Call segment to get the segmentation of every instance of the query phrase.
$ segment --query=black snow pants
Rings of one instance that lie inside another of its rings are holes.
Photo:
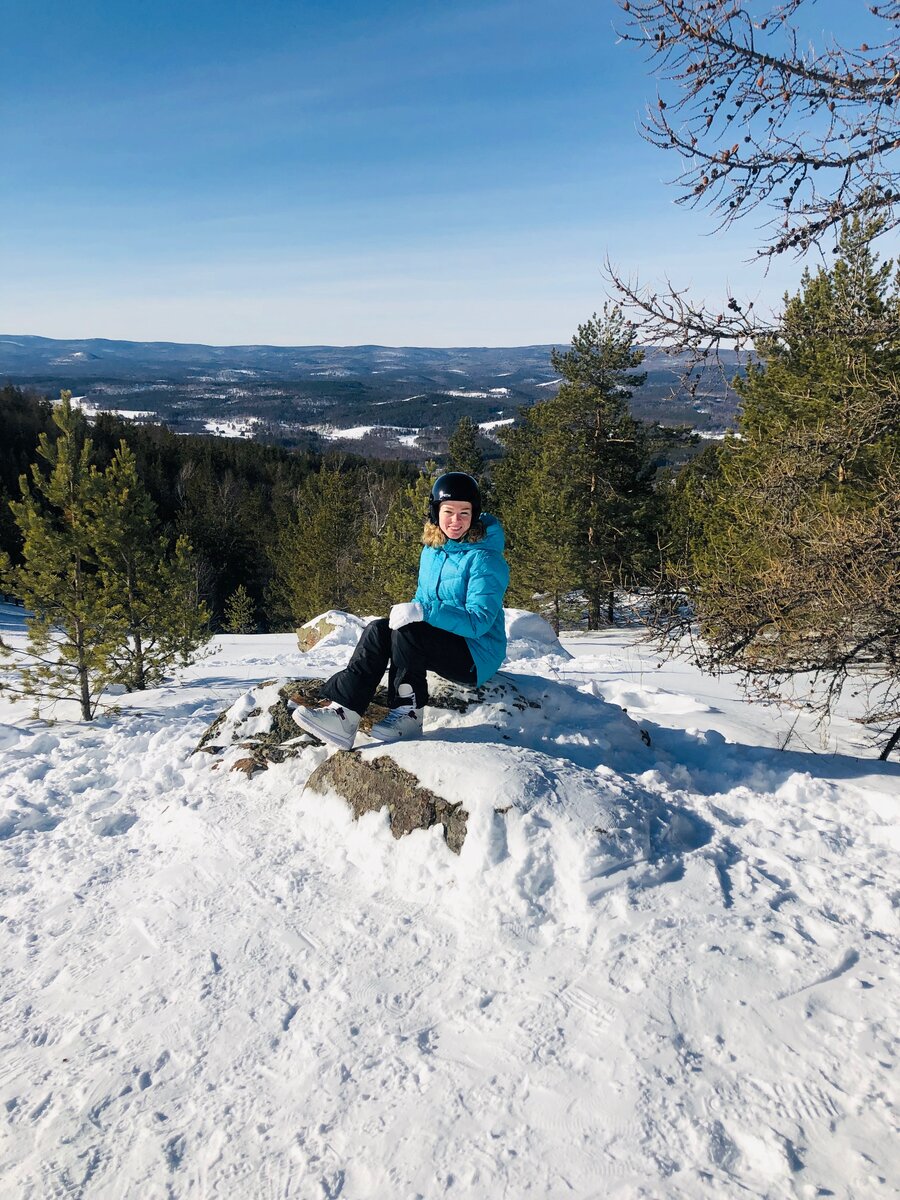
[[[369,705],[386,669],[388,673],[388,700],[391,707],[398,705],[397,687],[406,682],[413,688],[416,708],[428,704],[426,672],[430,670],[450,680],[472,686],[476,684],[476,668],[466,641],[462,636],[439,629],[425,622],[414,622],[395,630],[390,629],[387,617],[370,622],[363,632],[347,667],[329,678],[320,689],[320,695],[361,715]]]

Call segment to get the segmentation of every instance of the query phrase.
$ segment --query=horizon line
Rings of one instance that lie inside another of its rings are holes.
[[[165,346],[200,347],[212,349],[331,349],[342,350],[365,349],[404,350],[428,349],[449,351],[479,349],[488,350],[552,348],[570,344],[566,342],[541,342],[509,343],[492,345],[471,343],[441,346],[430,344],[361,342],[357,343],[329,343],[325,342],[291,343],[262,342],[226,343],[191,341],[175,341],[168,339],[146,339],[110,338],[94,335],[75,337],[51,337],[46,335],[22,333],[0,333],[0,344],[7,342],[15,343],[17,338],[49,342],[101,342],[137,346]]]

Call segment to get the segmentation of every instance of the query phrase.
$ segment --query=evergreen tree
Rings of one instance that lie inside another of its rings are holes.
[[[248,478],[239,476],[229,468],[222,471],[216,457],[202,446],[196,455],[182,465],[178,482],[181,506],[175,523],[179,533],[186,538],[194,549],[202,595],[217,621],[221,619],[226,599],[241,582],[256,595],[262,594],[268,581],[270,556],[277,536],[265,511],[262,491]]]
[[[384,612],[393,604],[410,600],[416,588],[423,529],[432,485],[436,472],[436,464],[430,461],[415,483],[397,491],[380,535],[366,538],[364,560],[369,566],[369,575],[373,584],[367,606],[373,611]]]
[[[468,473],[481,483],[484,470],[484,455],[478,443],[478,426],[470,416],[462,416],[448,441],[448,459],[449,469]]]
[[[364,585],[360,570],[360,542],[364,516],[359,493],[359,483],[355,475],[342,469],[339,464],[326,467],[307,478],[298,490],[295,515],[280,531],[274,567],[273,600],[299,626],[315,615],[332,608],[352,610]]]
[[[25,474],[20,479],[21,500],[10,505],[23,540],[21,565],[15,567],[5,555],[2,565],[3,588],[19,597],[34,614],[27,619],[28,647],[17,685],[6,684],[6,689],[45,699],[77,699],[83,719],[92,720],[104,689],[116,674],[111,657],[124,632],[122,611],[109,606],[98,572],[93,544],[94,529],[89,514],[101,481],[91,466],[91,442],[86,436],[84,417],[70,406],[70,393],[64,392],[52,418],[60,433],[54,441],[42,432],[37,452],[46,464],[46,472],[38,463],[31,466],[31,487]]]
[[[634,344],[634,330],[617,308],[608,307],[579,328],[567,352],[552,352],[553,367],[563,376],[557,397],[536,403],[524,414],[522,428],[505,435],[508,455],[494,470],[494,480],[505,526],[512,531],[512,569],[518,590],[527,590],[526,576],[539,574],[541,562],[555,537],[559,586],[574,572],[587,598],[589,627],[613,620],[615,589],[642,585],[655,567],[655,533],[661,503],[653,491],[654,462],[646,430],[630,413],[628,403],[634,388],[643,385],[645,374],[635,373],[643,354]],[[527,504],[543,506],[544,514],[530,518],[524,511]],[[543,525],[548,527],[539,539],[534,530]]]
[[[778,331],[758,345],[760,361],[737,386],[744,401],[737,434],[727,439],[718,456],[716,473],[691,490],[689,575],[706,644],[702,660],[712,667],[742,667],[774,686],[795,673],[814,672],[826,686],[821,702],[826,712],[853,669],[866,664],[881,674],[886,689],[873,712],[885,723],[900,716],[900,522],[896,501],[900,488],[900,285],[890,263],[878,264],[870,245],[878,226],[855,221],[844,227],[834,267],[804,274],[799,293],[787,300]]]
[[[228,633],[241,635],[255,632],[256,626],[253,602],[243,585],[239,585],[227,600],[225,607],[225,629]]]
[[[40,434],[45,431],[52,439],[58,432],[52,421],[52,407],[49,402],[10,385],[4,385],[0,390],[0,428],[4,432],[0,449],[0,551],[6,551],[15,562],[19,559],[21,540],[9,503],[19,495],[19,479],[34,460]]]
[[[179,665],[186,666],[195,660],[199,648],[210,639],[210,613],[200,594],[196,557],[188,539],[178,535],[174,546],[161,566],[161,576],[164,593],[169,599],[166,633],[167,643],[175,653],[170,661],[177,661]]]
[[[170,554],[169,540],[159,533],[155,507],[138,477],[135,455],[122,440],[87,507],[99,580],[107,608],[121,616],[125,633],[110,653],[114,679],[133,691],[156,685],[176,660],[185,665],[208,638],[208,611],[196,596],[195,573],[189,541],[181,537]]]
[[[558,634],[564,621],[575,615],[569,596],[581,583],[580,530],[576,500],[567,475],[565,459],[561,457],[559,444],[544,436],[527,413],[522,426],[507,435],[508,454],[498,467],[498,496],[507,496],[502,508],[504,529],[510,545],[511,576],[509,598],[514,602],[545,614]]]
[[[658,507],[653,490],[653,471],[646,429],[631,416],[628,403],[635,388],[643,386],[647,374],[634,372],[643,360],[643,353],[635,344],[635,330],[618,307],[606,305],[602,314],[579,326],[568,351],[551,353],[552,366],[564,377],[557,396],[546,404],[546,424],[563,439],[577,505],[584,518],[584,584],[588,601],[589,626],[594,629],[605,619],[612,623],[616,588],[640,586],[654,566],[654,535]]]
[[[158,682],[166,668],[177,660],[185,664],[205,638],[206,613],[196,598],[189,544],[180,539],[171,554],[167,540],[159,536],[153,504],[138,480],[134,456],[123,442],[105,473],[91,463],[93,447],[82,416],[72,408],[66,391],[52,417],[59,433],[54,441],[42,433],[37,451],[49,469],[33,463],[31,487],[26,476],[20,478],[21,501],[10,505],[23,541],[20,566],[4,558],[3,583],[34,611],[27,622],[29,641],[16,690],[42,699],[76,698],[84,720],[93,718],[105,687],[116,681],[136,691]]]

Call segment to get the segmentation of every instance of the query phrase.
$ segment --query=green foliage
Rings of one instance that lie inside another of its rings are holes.
[[[70,405],[70,394],[65,391],[52,417],[60,433],[55,442],[41,432],[38,450],[48,469],[33,463],[31,487],[26,476],[20,478],[21,500],[10,505],[23,540],[23,564],[13,567],[7,557],[2,587],[18,596],[34,614],[27,619],[28,639],[27,664],[19,668],[19,688],[25,695],[77,699],[84,719],[91,720],[104,690],[114,676],[111,654],[122,637],[122,613],[108,607],[95,567],[92,526],[88,513],[101,483],[90,465],[91,443],[86,436],[84,419]]]
[[[123,440],[87,507],[98,577],[108,609],[121,615],[125,634],[110,652],[114,680],[134,691],[157,685],[175,662],[186,663],[208,639],[208,612],[196,593],[196,571],[189,541],[180,537],[170,553],[169,539],[159,533],[154,504],[138,478],[135,456]]]
[[[634,330],[617,307],[608,307],[579,328],[568,351],[552,353],[553,366],[564,377],[557,395],[526,410],[521,426],[504,435],[508,454],[494,470],[494,485],[511,544],[512,594],[525,598],[543,576],[546,585],[535,590],[551,593],[557,620],[561,596],[574,582],[587,596],[589,625],[593,628],[612,618],[615,589],[639,586],[655,568],[655,531],[661,504],[653,489],[653,448],[644,427],[631,416],[628,403],[634,388],[642,386],[645,374],[636,372],[643,354],[634,344]]]
[[[698,460],[681,489],[680,511],[689,555],[684,574],[694,590],[709,665],[739,667],[774,680],[809,670],[825,681],[825,711],[853,668],[865,663],[880,669],[889,694],[897,694],[900,653],[900,515],[900,283],[889,262],[879,265],[870,247],[878,225],[855,221],[844,227],[834,267],[804,274],[799,293],[787,299],[780,326],[758,346],[760,361],[737,385],[744,404],[737,435],[727,438],[711,472]],[[892,702],[883,696],[877,707],[880,719],[890,719]]]
[[[294,516],[280,528],[272,589],[272,600],[298,626],[317,614],[332,608],[352,610],[359,592],[359,561],[364,512],[360,502],[359,481],[355,475],[334,464],[308,477],[298,491]]]
[[[372,611],[384,612],[393,604],[410,600],[416,589],[422,532],[432,485],[436,472],[436,465],[430,461],[414,483],[397,491],[380,535],[367,537],[364,561],[369,564],[369,573],[374,585],[366,606]]]
[[[472,417],[463,415],[460,419],[448,441],[448,469],[465,472],[471,475],[481,483],[485,464],[484,455],[480,447],[478,426]]]
[[[538,428],[527,420],[521,428],[508,435],[509,455],[500,474],[507,499],[503,506],[504,529],[510,545],[512,566],[509,598],[513,603],[542,611],[558,634],[564,621],[576,615],[567,597],[581,584],[581,531],[576,495],[567,477],[564,460],[560,458],[558,443],[541,437]],[[509,470],[515,464],[516,476]]]
[[[10,505],[22,539],[22,563],[16,566],[5,556],[1,582],[29,607],[27,652],[12,654],[20,668],[18,691],[37,698],[78,700],[83,719],[92,720],[105,688],[119,682],[131,689],[142,689],[159,680],[173,661],[187,661],[204,639],[205,612],[196,600],[189,546],[181,541],[170,557],[166,540],[158,536],[153,505],[138,480],[133,456],[123,443],[105,473],[92,464],[92,448],[83,416],[72,408],[66,391],[52,417],[59,433],[54,441],[42,432],[37,452],[47,465],[32,464],[31,485],[25,475],[20,480],[21,500]]]
[[[711,502],[721,487],[721,445],[712,441],[680,470],[671,483],[668,508],[668,520],[667,553],[671,578],[677,580],[688,571],[692,556],[698,552],[705,535],[705,515]],[[672,564],[678,564],[673,571]]]
[[[254,633],[256,628],[254,606],[252,600],[244,586],[240,585],[228,598],[225,605],[225,621],[224,625],[226,632],[240,635]]]

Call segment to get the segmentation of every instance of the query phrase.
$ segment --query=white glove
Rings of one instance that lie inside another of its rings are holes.
[[[395,630],[414,622],[421,622],[424,618],[424,611],[421,603],[415,601],[392,605],[389,616],[389,627]]]

